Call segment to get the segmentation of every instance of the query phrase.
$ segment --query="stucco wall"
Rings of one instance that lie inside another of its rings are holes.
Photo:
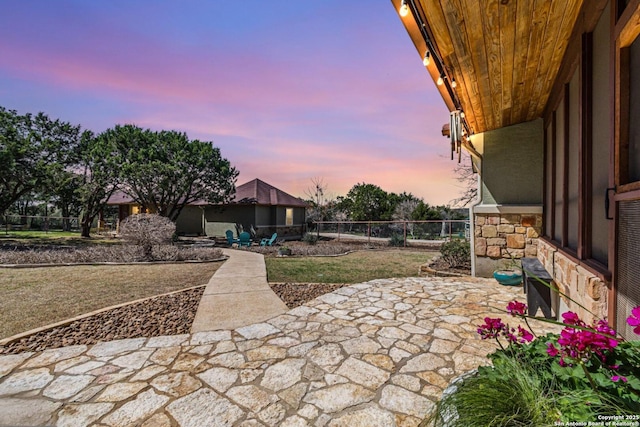
[[[180,235],[199,235],[203,234],[203,223],[202,218],[203,212],[201,208],[197,206],[185,206],[176,220],[176,232]]]
[[[490,131],[471,136],[473,143],[482,154],[481,171],[482,183],[481,187],[482,205],[533,205],[542,203],[543,189],[543,119],[537,119],[532,121]]]
[[[245,230],[249,230],[252,224],[255,225],[255,205],[241,205],[233,206],[226,206],[222,208],[211,206],[207,206],[205,209],[205,218],[207,222],[214,222],[237,223],[242,224]]]

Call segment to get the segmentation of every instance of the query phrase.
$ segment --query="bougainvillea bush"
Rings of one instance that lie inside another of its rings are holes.
[[[486,317],[483,324],[477,327],[481,339],[496,339],[500,348],[490,355],[492,366],[480,367],[474,375],[468,377],[454,392],[444,396],[434,413],[422,425],[447,426],[521,426],[566,425],[577,422],[594,423],[615,419],[618,425],[640,425],[640,341],[626,341],[602,319],[591,325],[585,323],[573,311],[562,314],[564,329],[558,334],[550,334],[536,337],[530,327],[512,327],[504,319]],[[527,320],[525,304],[513,300],[507,307],[506,314]],[[640,336],[640,307],[635,307],[627,321]]]

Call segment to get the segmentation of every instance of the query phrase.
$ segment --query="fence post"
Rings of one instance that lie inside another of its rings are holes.
[[[367,231],[368,239],[368,244],[370,244],[371,232],[371,223],[369,220],[368,225],[368,233]]]
[[[340,241],[340,222],[338,222],[337,225],[338,237],[338,241]]]
[[[404,235],[403,246],[406,247],[407,245],[407,220],[403,221]]]
[[[452,223],[449,219],[448,223],[449,225],[449,241],[453,240],[452,239]]]

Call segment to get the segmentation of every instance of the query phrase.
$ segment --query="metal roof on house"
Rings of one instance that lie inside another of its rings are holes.
[[[307,203],[303,200],[293,196],[259,179],[255,179],[237,187],[235,195],[231,203],[252,203],[262,205],[272,205],[296,207],[306,207]]]
[[[303,200],[293,196],[259,179],[255,179],[246,183],[236,187],[236,192],[230,204],[251,204],[296,207],[307,207],[307,203]],[[108,199],[107,204],[112,205],[137,204],[134,198],[122,191],[117,191]],[[199,200],[188,204],[192,206],[203,206],[209,204],[205,201]]]

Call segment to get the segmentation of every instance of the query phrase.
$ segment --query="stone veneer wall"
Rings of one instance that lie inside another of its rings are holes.
[[[523,257],[537,257],[538,238],[541,232],[542,214],[525,214],[475,213],[475,250],[476,264],[484,266],[477,271],[477,275],[485,276],[497,268],[504,268],[506,261],[511,261],[512,258],[519,259]],[[493,270],[488,266],[494,266]]]
[[[576,312],[585,322],[590,323],[594,320],[592,313],[601,318],[606,318],[608,310],[608,289],[607,284],[594,274],[582,267],[551,245],[543,240],[538,240],[538,258],[552,276],[559,291],[566,296],[559,296],[554,307],[559,313],[570,311]],[[569,298],[574,300],[586,308],[583,308],[572,302]]]

